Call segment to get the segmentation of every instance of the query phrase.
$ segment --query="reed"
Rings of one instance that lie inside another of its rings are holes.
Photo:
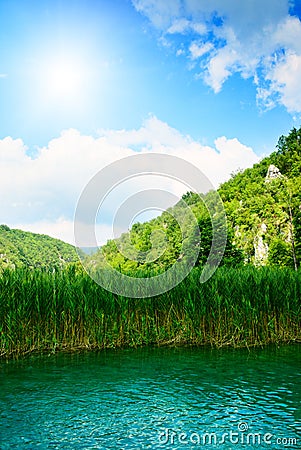
[[[149,345],[199,345],[248,347],[274,343],[301,342],[301,272],[295,272],[291,270],[265,267],[258,269],[248,266],[237,269],[219,268],[211,279],[201,285],[199,281],[200,270],[196,267],[185,280],[172,290],[163,295],[151,298],[131,299],[111,294],[96,284],[88,275],[71,270],[52,273],[43,271],[22,269],[14,270],[5,270],[0,276],[0,355],[5,358],[24,354],[35,351],[43,351],[54,352],[58,350],[95,349]]]

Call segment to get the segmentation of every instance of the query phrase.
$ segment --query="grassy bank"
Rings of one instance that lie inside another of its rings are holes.
[[[263,345],[271,343],[301,342],[301,273],[282,269],[244,267],[240,269],[220,268],[210,280],[204,284],[199,283],[200,270],[194,269],[180,285],[163,295],[154,298],[138,299],[123,298],[109,293],[100,287],[85,274],[77,274],[72,270],[54,273],[28,270],[6,270],[0,276],[0,356],[5,357],[23,354],[34,351],[54,351],[63,349],[96,348],[107,348],[127,346],[182,344],[222,346],[246,346]]]

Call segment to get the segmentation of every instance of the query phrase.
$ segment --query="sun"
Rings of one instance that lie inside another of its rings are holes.
[[[31,78],[31,91],[34,95],[37,114],[58,114],[58,117],[65,117],[71,124],[71,118],[77,117],[93,106],[96,96],[104,84],[103,74],[100,66],[89,49],[76,48],[60,49],[56,52],[52,49],[47,51],[46,47],[43,55],[38,55],[33,59],[34,63],[32,67]]]
[[[83,69],[80,64],[76,61],[70,61],[58,60],[50,63],[45,67],[44,82],[45,88],[47,93],[50,97],[59,98],[67,98],[79,95],[81,89],[84,82],[84,73]]]
[[[48,59],[40,59],[40,64],[36,67],[37,81],[37,94],[40,99],[40,105],[45,104],[46,108],[59,107],[64,109],[69,108],[75,108],[83,105],[84,100],[90,91],[91,87],[91,78],[89,70],[89,62],[79,54],[75,55],[73,51],[67,54],[63,54],[48,56]]]
[[[48,75],[47,85],[49,90],[55,94],[65,95],[67,96],[75,93],[78,88],[80,88],[81,80],[81,75],[78,67],[71,64],[65,63],[60,63],[50,69]]]

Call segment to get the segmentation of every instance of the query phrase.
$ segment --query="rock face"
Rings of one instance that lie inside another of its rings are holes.
[[[274,179],[282,177],[282,175],[279,169],[274,165],[270,165],[268,168],[267,173],[265,180],[265,182],[269,182]]]
[[[255,238],[254,243],[254,249],[255,253],[254,258],[254,264],[258,266],[267,264],[269,248],[267,243],[265,241],[265,234],[267,230],[267,225],[263,222],[260,226],[259,232]]]
[[[255,265],[264,265],[267,263],[268,255],[268,251],[269,249],[267,243],[264,242],[263,236],[258,236],[255,240],[254,246],[255,252]]]

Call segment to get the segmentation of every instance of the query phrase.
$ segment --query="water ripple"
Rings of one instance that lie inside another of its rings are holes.
[[[255,350],[250,353],[243,350],[225,351],[202,349],[154,349],[113,351],[109,352],[32,358],[2,365],[0,371],[0,448],[4,450],[13,448],[88,449],[162,449],[162,433],[175,433],[168,443],[169,448],[190,448],[179,441],[181,433],[186,433],[188,437],[203,438],[205,433],[214,433],[221,449],[238,448],[228,442],[221,444],[222,434],[242,432],[244,426],[249,433],[272,433],[274,441],[272,445],[261,443],[260,448],[285,448],[276,442],[277,438],[296,439],[289,448],[301,448],[301,410],[300,373],[301,349],[297,346],[274,349]],[[244,448],[246,443],[241,443],[239,448]],[[196,446],[189,442],[191,448]]]

